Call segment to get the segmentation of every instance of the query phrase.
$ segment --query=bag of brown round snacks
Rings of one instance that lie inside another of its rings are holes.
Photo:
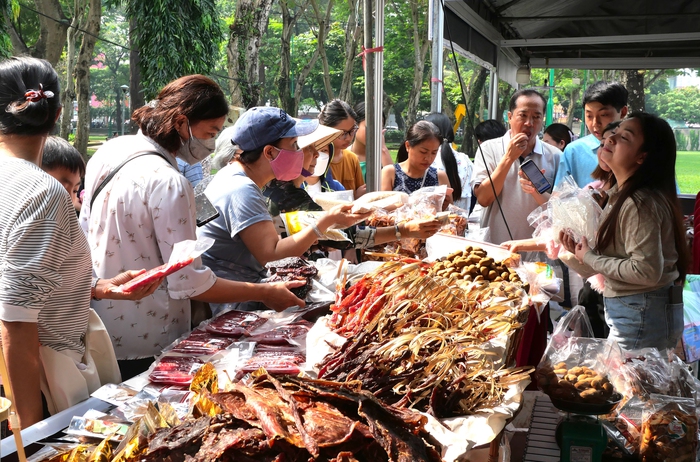
[[[603,404],[612,397],[614,389],[607,376],[600,373],[587,366],[578,366],[568,367],[565,362],[560,362],[554,365],[544,362],[539,365],[536,372],[538,384],[542,391],[557,399],[573,402],[581,402],[595,404]]]
[[[640,451],[640,456],[643,462],[694,462],[696,459],[698,443],[698,422],[694,400],[689,398],[683,398],[652,394],[643,415],[642,436]]]

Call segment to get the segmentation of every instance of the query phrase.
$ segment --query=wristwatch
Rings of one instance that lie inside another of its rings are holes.
[[[94,278],[92,279],[91,288],[91,298],[98,301],[102,299],[97,298],[96,293],[96,288],[97,284],[100,279],[101,278]]]
[[[397,240],[400,240],[402,236],[399,227],[399,225],[398,224],[394,226],[395,230],[395,235]]]

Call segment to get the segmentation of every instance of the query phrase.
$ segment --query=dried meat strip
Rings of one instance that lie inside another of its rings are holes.
[[[239,450],[250,456],[256,455],[267,451],[271,448],[263,431],[257,428],[244,429],[238,428],[236,429],[224,429],[217,433],[211,433],[204,441],[196,455],[193,462],[206,462],[218,460],[226,453],[232,450]]]
[[[390,460],[401,462],[435,462],[441,460],[440,456],[434,448],[428,446],[424,440],[407,429],[404,421],[388,411],[374,399],[365,399],[360,402],[359,414],[366,419],[371,431],[375,438],[388,454]]]

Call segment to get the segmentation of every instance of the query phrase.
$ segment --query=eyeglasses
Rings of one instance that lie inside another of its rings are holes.
[[[343,131],[340,137],[346,138],[351,137],[355,135],[359,128],[358,125],[354,125],[354,126],[351,130],[347,131]]]

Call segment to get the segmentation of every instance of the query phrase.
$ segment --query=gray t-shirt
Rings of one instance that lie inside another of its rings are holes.
[[[266,269],[256,259],[242,240],[239,233],[250,226],[262,221],[272,221],[261,189],[235,165],[228,165],[217,173],[205,191],[206,195],[221,215],[198,229],[198,236],[206,236],[215,240],[212,247],[202,255],[202,262],[212,269],[217,276],[232,280],[247,282],[258,282],[266,276]]]

